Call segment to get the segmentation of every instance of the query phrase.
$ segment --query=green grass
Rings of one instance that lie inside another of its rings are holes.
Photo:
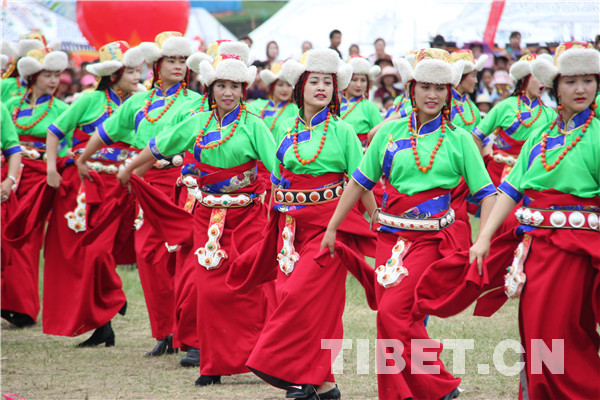
[[[126,317],[118,315],[113,320],[117,346],[80,349],[75,345],[87,338],[89,334],[74,338],[46,335],[42,333],[41,322],[30,328],[16,329],[3,320],[1,324],[1,393],[16,393],[28,400],[37,399],[283,399],[285,393],[266,384],[252,374],[223,377],[223,385],[205,388],[196,388],[193,383],[199,375],[199,368],[181,368],[178,363],[182,354],[147,359],[142,356],[153,347],[155,342],[151,336],[147,312],[137,270],[129,267],[118,267],[128,300],[128,308]],[[503,376],[494,366],[493,357],[495,345],[506,339],[518,340],[517,301],[510,301],[491,318],[472,317],[473,307],[454,317],[445,319],[430,318],[427,329],[431,337],[437,340],[460,339],[474,339],[474,349],[466,351],[466,367],[464,373],[454,373],[462,379],[461,388],[465,390],[460,399],[515,399],[518,392],[518,376]],[[346,305],[344,316],[344,337],[352,341],[352,349],[343,352],[343,374],[335,375],[344,399],[377,399],[377,382],[375,370],[376,313],[368,308],[362,288],[353,277],[348,277]],[[369,339],[369,374],[357,374],[357,339]],[[440,355],[448,370],[453,371],[453,351],[446,349]],[[505,353],[504,362],[510,366],[519,360],[518,355],[510,350]],[[490,365],[489,374],[478,374],[478,364]],[[472,220],[473,227],[477,226],[476,220]]]

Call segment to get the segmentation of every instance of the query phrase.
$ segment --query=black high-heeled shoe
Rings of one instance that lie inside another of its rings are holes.
[[[1,310],[1,317],[5,319],[12,324],[19,328],[26,327],[30,326],[35,324],[35,321],[29,315],[8,310]]]
[[[78,344],[77,347],[92,347],[97,346],[103,343],[105,344],[105,347],[110,347],[115,345],[115,335],[110,322],[96,329],[90,338],[85,341]]]
[[[192,347],[188,347],[187,355],[183,357],[180,361],[180,365],[184,367],[196,367],[200,366],[200,350],[196,348]]]
[[[336,400],[341,399],[341,394],[337,385],[335,387],[326,392],[322,393],[317,393],[318,399],[321,400]]]
[[[201,386],[201,387],[210,385],[215,384],[221,384],[221,376],[219,375],[201,375],[195,382],[195,386]]]
[[[440,399],[441,400],[451,400],[456,398],[459,397],[460,393],[459,389],[457,388],[454,389],[454,390],[449,393],[445,396]]]
[[[154,357],[161,356],[165,354],[173,354],[178,352],[178,348],[173,348],[173,334],[164,339],[158,340],[156,346],[150,351],[145,354],[145,357]]]
[[[315,386],[310,384],[303,384],[301,385],[292,385],[287,388],[286,393],[286,398],[305,399],[318,399]]]

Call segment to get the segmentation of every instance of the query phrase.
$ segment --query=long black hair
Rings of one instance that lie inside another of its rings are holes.
[[[96,90],[103,91],[119,81],[124,73],[125,67],[122,67],[114,73],[110,75],[106,76],[102,76],[96,88]],[[112,78],[110,77],[114,75],[115,75],[114,79],[110,79]]]
[[[299,108],[303,107],[304,99],[304,90],[310,71],[303,72],[298,81],[294,87],[293,94],[293,99]],[[328,106],[331,113],[336,116],[340,116],[340,103],[338,95],[338,91],[337,74],[332,74],[333,84],[333,93],[332,98]]]

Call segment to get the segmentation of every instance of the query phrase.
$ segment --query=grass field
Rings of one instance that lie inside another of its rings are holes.
[[[136,268],[119,268],[129,303],[127,315],[114,317],[113,324],[116,335],[116,347],[79,349],[75,345],[90,335],[73,338],[43,335],[40,322],[32,328],[14,329],[2,320],[1,393],[15,393],[27,400],[38,399],[284,399],[284,392],[269,386],[251,374],[223,377],[223,385],[200,388],[193,386],[200,370],[180,368],[179,361],[181,354],[148,359],[142,355],[152,348],[155,342],[151,337],[147,314]],[[428,327],[431,337],[437,339],[474,339],[474,349],[466,351],[466,368],[464,373],[454,373],[464,379],[460,387],[465,390],[460,397],[466,399],[513,399],[517,397],[518,376],[503,376],[494,367],[492,359],[495,346],[504,339],[518,339],[516,302],[510,302],[492,318],[477,318],[470,316],[471,310],[450,319],[431,318]],[[349,276],[346,308],[344,316],[345,337],[353,342],[352,350],[344,350],[343,373],[336,377],[344,399],[377,399],[377,385],[374,365],[375,315],[367,306],[362,289],[354,279]],[[357,373],[357,339],[370,339],[369,374]],[[453,367],[451,350],[445,350],[441,356],[451,372]],[[507,365],[515,364],[519,357],[509,350],[505,355]],[[479,364],[489,364],[489,375],[480,375],[476,371]]]

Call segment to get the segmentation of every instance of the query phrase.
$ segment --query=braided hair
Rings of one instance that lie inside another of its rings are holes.
[[[294,102],[299,106],[297,107],[302,107],[304,103],[304,89],[307,81],[310,74],[310,71],[303,72],[298,81],[294,87],[293,94],[293,98]],[[339,116],[340,114],[340,103],[338,95],[338,91],[337,74],[331,74],[333,82],[333,91],[332,98],[328,106],[329,110],[332,115]]]
[[[160,68],[161,68],[164,57],[161,57],[160,59],[155,62],[154,63],[152,69],[153,67],[153,78],[151,88],[154,87],[157,82],[160,78],[159,79]],[[190,68],[186,66],[186,71],[185,76],[182,82],[181,83],[183,87],[184,91],[184,95],[187,95],[187,89],[189,86],[190,72]]]
[[[526,90],[530,79],[531,73],[523,78],[517,81],[515,88],[511,96],[518,96],[521,94],[526,94]]]

